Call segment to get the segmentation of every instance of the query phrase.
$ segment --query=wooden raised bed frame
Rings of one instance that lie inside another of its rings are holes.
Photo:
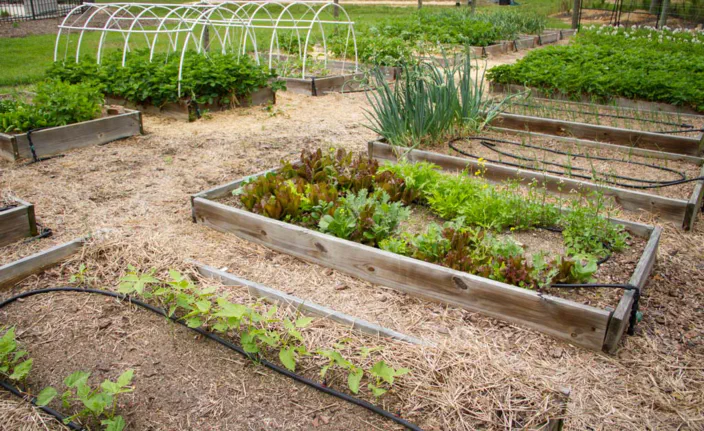
[[[268,170],[191,196],[193,221],[223,232],[233,233],[242,238],[313,263],[329,267],[373,283],[388,286],[414,296],[463,308],[499,319],[528,327],[592,350],[615,351],[628,324],[634,295],[631,291],[623,295],[615,312],[539,293],[392,253],[269,218],[213,201],[229,195],[246,181],[274,170]],[[613,221],[624,225],[634,235],[649,239],[629,283],[640,289],[644,287],[654,265],[661,228],[620,220]]]
[[[103,144],[142,133],[142,120],[140,112],[129,110],[126,112],[83,122],[38,130],[31,133],[31,138],[38,158],[59,154],[71,149]],[[19,159],[32,159],[32,154],[28,140],[27,133],[17,134],[8,134],[0,133],[0,157],[10,161],[15,161]]]
[[[91,236],[84,237],[59,245],[50,248],[10,263],[0,266],[0,288],[6,288],[20,281],[25,278],[38,273],[61,262],[81,250],[85,243]]]
[[[517,130],[536,132],[550,134],[558,136],[569,136],[578,138],[605,142],[623,146],[702,157],[704,153],[704,136],[700,139],[649,132],[599,125],[515,114],[507,113],[500,113],[490,122],[491,126]]]
[[[646,211],[659,215],[662,219],[676,224],[687,230],[691,230],[696,220],[697,211],[701,208],[704,192],[704,180],[695,182],[691,196],[688,200],[671,198],[650,194],[644,192],[594,183],[528,169],[522,169],[495,163],[484,163],[482,169],[477,160],[418,150],[413,150],[405,155],[411,161],[427,161],[435,164],[444,170],[457,171],[468,169],[472,172],[483,170],[485,179],[494,183],[517,179],[527,184],[534,180],[545,186],[551,193],[568,195],[572,192],[598,191],[605,196],[613,198],[620,206],[629,211]],[[394,147],[380,141],[371,141],[368,146],[368,151],[370,156],[378,159],[395,161],[397,159]],[[704,177],[704,166],[700,172]],[[704,159],[699,159],[701,165]]]
[[[659,111],[663,112],[678,113],[690,115],[704,115],[700,112],[688,107],[679,106],[661,102],[655,102],[637,99],[635,100],[619,96],[614,96],[608,99],[608,102],[623,108]],[[527,90],[532,94],[557,100],[575,101],[574,97],[562,94],[553,90],[544,89],[514,84],[502,84],[491,82],[491,90],[496,93],[514,94],[524,92]],[[596,100],[595,96],[584,95],[576,100],[585,103],[591,103]]]
[[[0,248],[23,238],[35,236],[38,234],[36,222],[34,206],[30,203],[11,196],[10,200],[18,205],[0,213]]]
[[[161,115],[177,119],[190,121],[196,119],[205,111],[216,112],[232,109],[232,104],[224,104],[217,100],[210,104],[195,104],[184,99],[177,103],[169,102],[160,107],[149,104],[138,104],[128,101],[121,97],[109,95],[106,98],[107,103],[119,105],[144,113],[157,115]],[[267,87],[256,91],[247,98],[240,101],[238,107],[246,107],[272,104],[276,103],[275,92]]]
[[[286,91],[311,96],[323,96],[327,93],[353,91],[360,89],[359,82],[369,75],[360,69],[370,69],[370,66],[360,65],[356,69],[353,61],[328,60],[327,65],[332,69],[338,71],[345,71],[341,74],[321,77],[312,76],[308,76],[304,78],[296,77],[281,77],[277,78],[286,82]],[[388,82],[395,80],[399,72],[400,68],[388,67],[380,67],[381,70]],[[283,55],[279,55],[279,59],[285,59],[289,56]]]

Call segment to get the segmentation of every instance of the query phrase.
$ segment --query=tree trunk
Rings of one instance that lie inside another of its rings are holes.
[[[649,9],[649,13],[653,15],[657,15],[660,9],[661,3],[662,0],[651,0]]]
[[[422,0],[418,0],[418,9],[421,9],[422,7]]]
[[[334,11],[334,17],[337,18],[339,17],[339,0],[334,0],[334,3],[335,5],[333,9]]]
[[[579,20],[581,9],[581,0],[574,0],[572,11],[572,19],[571,28],[573,29],[577,29],[579,25]]]
[[[658,21],[658,28],[663,28],[666,24],[670,0],[662,0],[662,7],[659,20]]]

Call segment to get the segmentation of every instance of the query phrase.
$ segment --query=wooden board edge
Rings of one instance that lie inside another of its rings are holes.
[[[516,84],[506,84],[490,82],[491,91],[495,93],[500,93],[513,94],[517,92],[522,92],[527,90],[534,94],[539,94],[551,99],[590,104],[595,101],[599,101],[599,104],[612,104],[621,108],[637,110],[653,110],[666,113],[679,114],[696,117],[702,117],[704,114],[686,106],[680,106],[662,102],[655,102],[637,99],[633,100],[627,98],[616,96],[610,99],[606,99],[595,96],[583,95],[576,100],[568,95],[559,92],[555,90]]]
[[[193,260],[188,260],[187,263],[193,265],[202,276],[218,280],[227,285],[247,287],[250,294],[255,297],[265,299],[275,303],[301,311],[304,315],[326,318],[364,333],[379,337],[384,337],[423,346],[434,346],[436,344],[398,332],[332,309],[285,293],[273,288],[241,278],[229,273]]]
[[[647,157],[692,163],[700,166],[704,166],[704,157],[701,157],[678,153],[673,153],[629,146],[614,144],[610,143],[570,137],[542,133],[523,130],[513,129],[498,127],[491,127],[491,130],[517,135],[535,136],[535,137],[555,140],[572,143],[579,145],[597,148],[602,148],[619,152]]]
[[[58,245],[2,266],[0,266],[0,288],[4,288],[9,285],[20,281],[25,278],[44,270],[59,263],[79,251],[83,246],[89,237],[82,237],[72,241]]]
[[[604,342],[603,350],[610,354],[614,354],[618,349],[621,340],[629,324],[631,312],[634,303],[635,295],[633,291],[625,291],[611,317]],[[644,250],[630,279],[629,284],[638,288],[641,293],[651,274],[657,260],[657,252],[662,231],[661,227],[655,227],[652,232]]]
[[[380,276],[374,268],[368,268],[364,271],[357,271],[351,275],[377,284],[381,284],[431,301],[451,304],[532,329],[592,350],[600,350],[611,313],[605,310],[557,297],[550,296],[465,273],[337,238],[332,236],[268,218],[202,198],[198,197],[193,200],[194,210],[197,221],[218,231],[233,233],[244,239],[322,266],[337,268],[334,263],[325,258],[316,257],[287,248],[283,248],[264,240],[243,233],[239,223],[245,222],[260,225],[262,234],[266,233],[265,228],[284,229],[294,235],[304,236],[315,242],[317,250],[327,250],[334,247],[348,249],[345,253],[356,253],[365,255],[378,266],[380,261],[389,260],[395,261],[395,266],[413,267],[415,271],[423,271],[441,274],[455,283],[455,288],[464,290],[491,291],[510,297],[515,296],[531,303],[550,310],[551,314],[565,317],[580,315],[590,317],[583,323],[572,323],[583,327],[576,332],[554,326],[546,327],[543,322],[545,314],[533,321],[515,315],[497,311],[493,311],[480,301],[475,302],[471,307],[467,302],[469,296],[463,299],[464,305],[454,299],[447,299],[454,294],[441,293],[431,290],[423,291],[427,286],[416,283],[412,286],[414,279],[407,279],[403,282]],[[208,213],[220,213],[220,221],[210,220]],[[580,337],[578,333],[593,334]],[[352,272],[339,268],[337,269],[347,273]],[[219,226],[224,223],[229,226],[225,227]],[[530,315],[527,309],[523,314]],[[598,336],[599,342],[593,341]],[[592,322],[586,326],[586,321]]]
[[[700,180],[695,183],[696,184],[688,203],[687,214],[686,212],[683,227],[687,230],[692,230],[697,219],[698,214],[702,210],[702,206],[704,198],[704,180]],[[700,171],[699,177],[704,177],[704,165]]]
[[[483,167],[487,181],[497,182],[487,177],[489,176],[511,175],[521,180],[529,181],[536,180],[553,189],[564,187],[579,190],[584,189],[601,192],[606,196],[612,196],[625,210],[643,210],[652,213],[654,207],[663,219],[681,224],[687,209],[687,201],[659,196],[637,191],[597,184],[526,169],[522,169],[486,162]],[[410,161],[429,161],[438,165],[445,170],[479,169],[479,161],[420,150],[414,149],[407,153]],[[368,152],[371,157],[386,160],[396,160],[389,155],[394,153],[394,147],[380,141],[371,141],[368,145]]]
[[[10,134],[0,133],[0,158],[4,159],[8,161],[13,162],[17,160],[19,156],[17,148],[17,144],[15,136]]]
[[[0,239],[0,247],[6,246],[22,239],[36,235],[31,232],[34,225],[34,232],[36,232],[36,224],[34,223],[33,206],[23,201],[18,201],[18,205],[0,213],[0,225],[11,224],[11,229],[4,233]]]

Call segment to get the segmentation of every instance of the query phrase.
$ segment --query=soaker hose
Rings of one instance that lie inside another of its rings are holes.
[[[61,423],[68,428],[72,430],[78,431],[82,431],[85,429],[74,422],[64,423],[66,416],[57,411],[46,406],[36,406],[36,397],[26,395],[16,387],[5,382],[0,379],[0,387],[1,387],[16,396],[25,399],[29,398],[29,402],[39,409],[45,413],[57,419]]]
[[[245,352],[242,348],[219,336],[200,328],[190,328],[184,321],[177,317],[168,315],[164,310],[123,294],[105,290],[74,287],[54,287],[29,291],[17,295],[0,302],[0,309],[18,300],[40,294],[56,292],[73,292],[97,294],[119,299],[141,307],[161,316],[166,317],[175,322],[238,353],[251,360],[287,377],[325,393],[361,407],[386,418],[413,431],[423,431],[420,427],[366,401],[322,385],[317,382],[294,373],[262,358],[255,357]]]
[[[676,174],[680,179],[666,181],[656,180],[648,180],[618,175],[607,175],[597,180],[605,183],[628,188],[641,189],[650,189],[667,187],[695,181],[704,180],[702,176],[687,179],[685,174],[677,170],[648,163],[597,156],[590,156],[582,154],[573,154],[540,146],[525,144],[501,139],[482,137],[463,137],[450,140],[447,145],[454,151],[465,156],[477,159],[481,157],[463,150],[456,147],[454,142],[478,140],[486,148],[499,154],[519,160],[546,164],[563,168],[569,172],[546,169],[539,171],[548,173],[590,180],[595,180],[593,176],[572,173],[571,171],[590,172],[585,168],[574,167],[554,162],[542,161],[535,158],[525,157],[496,149],[496,143],[506,144],[545,151],[560,155],[577,158],[584,158],[589,160],[610,161],[625,163],[646,167]],[[483,158],[489,162],[525,169],[536,169],[522,164],[493,159]],[[634,185],[608,179],[609,177],[635,182],[646,183],[643,185]]]

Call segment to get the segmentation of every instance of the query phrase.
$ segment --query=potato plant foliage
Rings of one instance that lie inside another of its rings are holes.
[[[358,57],[361,62],[369,64],[394,66],[402,63],[410,58],[411,54],[419,52],[437,52],[441,49],[468,45],[477,46],[486,46],[502,40],[515,40],[521,33],[530,34],[539,34],[545,27],[547,21],[545,17],[534,13],[510,10],[495,10],[473,14],[465,8],[436,11],[421,10],[408,16],[390,18],[377,25],[370,26],[362,24],[355,27]],[[347,56],[353,55],[348,45],[346,32],[342,32],[331,36],[327,42],[329,48],[336,56],[343,56],[347,47]]]
[[[103,96],[98,88],[90,84],[84,83],[72,84],[56,80],[50,80],[37,85],[36,93],[29,103],[18,96],[11,99],[0,100],[0,131],[7,133],[19,133],[34,129],[61,126],[91,120],[100,116],[103,102]]]
[[[179,56],[163,54],[156,54],[150,62],[148,50],[141,50],[129,54],[125,66],[122,66],[122,53],[116,51],[105,55],[100,64],[96,64],[95,58],[85,57],[78,62],[55,63],[48,71],[48,76],[64,80],[72,83],[87,82],[97,86],[104,94],[121,97],[131,102],[161,106],[168,102],[177,102],[182,98],[201,103],[211,103],[218,99],[221,103],[238,104],[258,89],[271,87],[275,90],[281,88],[280,82],[270,82],[276,75],[263,66],[256,65],[250,57],[233,54],[212,53],[207,56],[191,51],[185,53],[181,86],[181,98],[178,91]]]
[[[630,28],[590,27],[581,31],[572,44],[564,46],[553,46],[533,51],[515,64],[496,66],[487,73],[488,78],[495,83],[526,85],[557,92],[577,98],[586,95],[601,99],[619,96],[691,107],[704,113],[704,33],[700,31],[657,30],[648,28]]]
[[[546,202],[546,191],[533,184],[526,195],[520,192],[518,184],[490,185],[479,175],[450,175],[439,172],[436,166],[426,163],[403,163],[379,166],[378,162],[363,155],[354,155],[343,150],[325,152],[318,150],[314,152],[303,151],[298,165],[284,162],[278,172],[257,177],[233,192],[247,210],[272,218],[314,229],[334,236],[529,289],[543,288],[555,283],[586,283],[597,270],[596,258],[625,248],[627,235],[622,226],[612,224],[604,216],[608,209],[597,198],[597,205],[590,200],[570,202],[573,211],[563,215],[558,205]],[[567,254],[549,259],[541,254],[526,259],[523,248],[510,238],[501,239],[497,233],[533,229],[538,227],[557,227],[563,232]],[[431,223],[423,233],[413,235],[401,229],[411,213],[411,204],[418,204],[426,207],[436,215],[450,221],[441,226]]]

